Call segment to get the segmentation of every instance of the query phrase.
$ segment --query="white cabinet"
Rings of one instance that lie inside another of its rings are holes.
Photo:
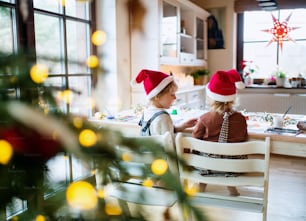
[[[206,65],[207,55],[207,39],[206,41],[207,27],[206,19],[210,13],[190,2],[179,0],[162,0],[161,15],[160,17],[161,21],[160,25],[161,35],[161,45],[160,62],[161,64],[190,65]]]
[[[238,107],[239,110],[245,110],[249,112],[258,112],[279,113],[283,113],[287,110],[289,106],[293,106],[292,107],[289,112],[289,114],[306,114],[306,95],[304,91],[306,89],[269,89],[271,90],[265,89],[246,89],[239,91],[238,102],[239,106]]]
[[[205,86],[195,86],[191,88],[179,89],[177,93],[176,94],[176,99],[172,106],[179,109],[191,108],[196,109],[204,109],[205,107]]]

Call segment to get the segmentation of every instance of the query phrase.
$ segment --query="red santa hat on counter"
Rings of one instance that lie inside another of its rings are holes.
[[[234,101],[236,97],[237,89],[241,89],[245,88],[245,86],[241,79],[240,74],[234,69],[230,69],[232,70],[224,71],[217,71],[211,78],[206,90],[207,94],[207,96],[214,100],[221,102],[227,102]]]
[[[137,76],[131,83],[132,86],[136,85],[134,84],[139,84],[143,82],[143,85],[148,99],[152,98],[161,92],[167,85],[173,81],[174,81],[174,77],[171,75],[169,75],[159,71],[155,71],[146,69],[144,69],[139,72]]]

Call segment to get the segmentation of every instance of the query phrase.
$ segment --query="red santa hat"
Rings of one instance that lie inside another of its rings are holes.
[[[245,88],[245,86],[241,79],[240,74],[234,69],[230,69],[232,70],[224,71],[217,71],[211,78],[206,90],[208,96],[212,99],[221,102],[227,102],[234,101],[236,97],[237,89],[241,89]]]
[[[143,85],[148,99],[152,98],[161,92],[167,85],[173,81],[174,81],[174,77],[172,76],[159,71],[155,71],[151,70],[143,69],[138,74],[136,78],[131,82],[132,86],[136,84],[139,84],[143,82]]]

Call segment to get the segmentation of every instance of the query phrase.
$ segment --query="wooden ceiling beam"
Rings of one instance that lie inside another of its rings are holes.
[[[261,10],[263,9],[259,6],[258,5],[258,1],[254,0],[235,0],[234,9],[235,12],[238,13],[242,13],[245,11],[252,11],[257,10]],[[277,0],[278,5],[279,9],[289,9],[302,8],[306,8],[306,1],[304,0]]]

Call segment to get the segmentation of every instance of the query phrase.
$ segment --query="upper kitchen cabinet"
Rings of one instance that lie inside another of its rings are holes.
[[[164,60],[165,62],[172,63],[178,63],[179,55],[179,44],[178,40],[179,25],[178,20],[179,22],[179,9],[178,4],[175,4],[175,2],[162,1],[161,20],[161,26],[160,24],[161,32],[161,50],[160,52],[161,56],[161,60]]]
[[[210,13],[190,2],[179,0],[162,0],[161,15],[160,17],[161,21],[161,38],[160,61],[161,64],[187,65],[205,65],[207,58],[207,49],[206,32],[207,28],[206,19]]]

